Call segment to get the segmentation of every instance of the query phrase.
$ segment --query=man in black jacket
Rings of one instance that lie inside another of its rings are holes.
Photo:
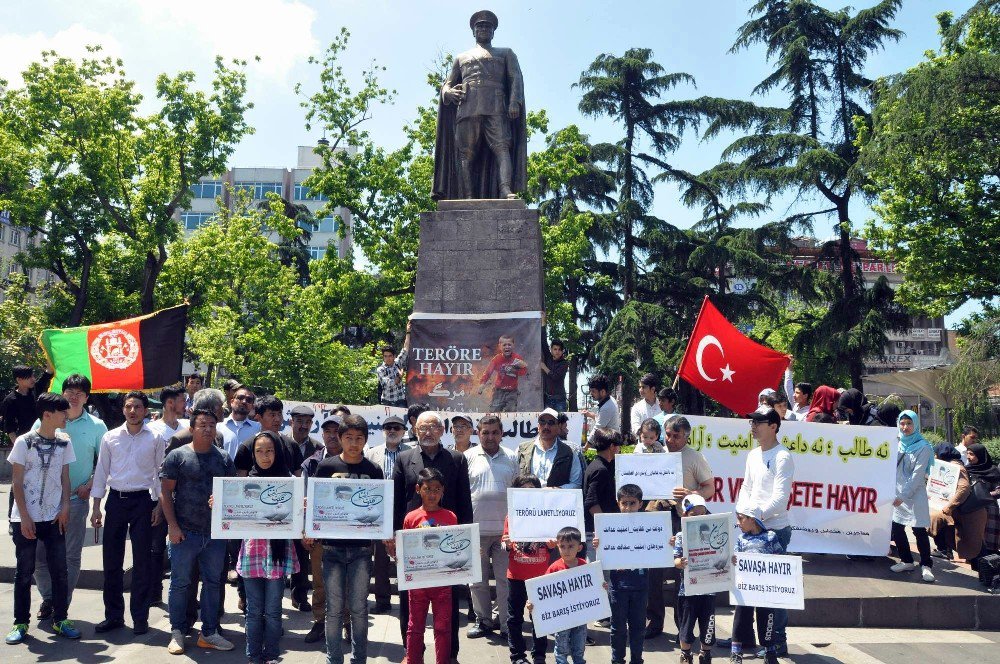
[[[402,452],[397,456],[393,471],[394,491],[394,529],[400,531],[406,514],[422,504],[416,492],[417,476],[422,469],[431,467],[440,471],[444,477],[444,493],[440,506],[455,513],[459,524],[473,523],[473,514],[468,466],[464,455],[454,450],[445,449],[441,444],[441,438],[444,432],[444,421],[436,412],[428,411],[418,415],[415,428],[419,446]],[[458,603],[453,600],[451,626],[451,653],[453,660],[457,657],[459,646],[458,635],[459,629]],[[404,644],[409,614],[407,594],[404,590],[400,595],[400,629]]]
[[[44,371],[37,383],[33,368],[22,365],[13,367],[13,374],[16,384],[15,389],[5,396],[0,404],[0,418],[3,422],[3,431],[8,434],[10,446],[21,435],[30,431],[33,424],[38,417],[35,404],[38,395],[47,391],[54,375],[48,370]]]

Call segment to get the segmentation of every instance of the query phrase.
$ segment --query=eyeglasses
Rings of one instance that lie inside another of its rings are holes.
[[[255,397],[249,396],[243,395],[245,396],[237,396],[233,399],[243,402],[252,403],[255,401]]]
[[[404,427],[397,425],[388,425],[383,427],[384,432],[385,431],[402,431]]]
[[[538,424],[542,426],[553,426],[557,424],[557,420],[546,418],[538,420]]]

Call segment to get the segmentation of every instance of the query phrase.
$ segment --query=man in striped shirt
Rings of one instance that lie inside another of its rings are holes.
[[[392,415],[383,420],[382,427],[385,443],[381,445],[366,450],[365,456],[383,471],[385,479],[389,480],[393,479],[393,469],[398,454],[412,447],[401,442],[405,431],[405,424],[402,418]],[[373,613],[387,613],[390,609],[391,596],[390,573],[390,561],[384,544],[380,541],[376,541],[374,555],[374,571],[376,604]]]

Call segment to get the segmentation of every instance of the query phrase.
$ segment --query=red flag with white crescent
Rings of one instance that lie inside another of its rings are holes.
[[[762,345],[746,337],[715,308],[706,296],[697,319],[678,373],[680,377],[729,409],[741,415],[753,412],[758,406],[758,394],[766,388],[773,388],[778,385],[790,361],[789,356]]]

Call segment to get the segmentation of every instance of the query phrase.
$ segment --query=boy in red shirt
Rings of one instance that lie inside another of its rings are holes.
[[[477,393],[482,394],[491,376],[496,373],[493,392],[489,412],[516,412],[518,399],[518,378],[527,374],[528,367],[522,356],[513,352],[514,346],[513,338],[507,335],[499,337],[498,346],[501,352],[493,357],[481,379],[481,386]]]
[[[408,590],[409,612],[406,643],[406,662],[410,664],[423,663],[424,641],[424,630],[428,609],[432,607],[436,664],[448,664],[450,658],[451,638],[451,586]],[[421,499],[421,506],[407,514],[403,522],[403,529],[423,528],[458,525],[456,514],[439,506],[444,492],[444,478],[441,472],[434,468],[425,468],[419,472],[417,482],[417,493]]]
[[[501,545],[508,551],[509,559],[508,569],[507,630],[509,651],[512,664],[529,664],[525,657],[526,647],[522,631],[525,605],[527,601],[525,581],[545,574],[549,565],[550,549],[555,548],[555,542],[544,543],[538,542],[512,542],[509,536],[508,522],[506,517]],[[547,645],[546,637],[536,637],[532,623],[532,637],[533,641],[532,654],[534,664],[544,664]],[[513,480],[512,488],[541,488],[541,483],[538,477],[531,475],[519,475]]]
[[[575,527],[563,527],[557,535],[556,540],[561,558],[547,567],[546,574],[563,571],[581,565],[586,565],[587,561],[578,555],[583,550],[582,533]],[[555,635],[555,647],[554,651],[556,664],[568,664],[571,656],[575,664],[585,664],[584,653],[586,642],[586,624],[558,631]],[[534,608],[530,601],[526,604],[529,612]]]

